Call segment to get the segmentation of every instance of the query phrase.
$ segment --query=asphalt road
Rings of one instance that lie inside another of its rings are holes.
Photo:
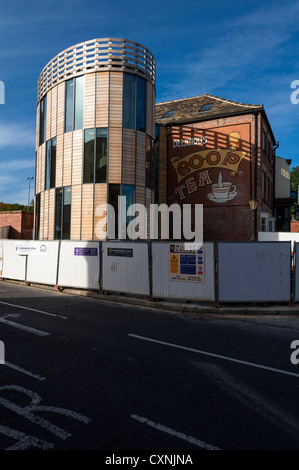
[[[251,318],[203,316],[195,319],[161,311],[9,284],[2,282],[0,286],[0,339],[5,345],[5,365],[0,365],[0,449],[99,450],[105,451],[107,458],[116,458],[123,451],[129,456],[140,450],[162,455],[166,452],[184,455],[197,450],[254,450],[258,449],[277,450],[299,449],[299,412],[298,408],[299,366],[291,363],[291,343],[299,338],[298,320],[293,318],[278,324]]]

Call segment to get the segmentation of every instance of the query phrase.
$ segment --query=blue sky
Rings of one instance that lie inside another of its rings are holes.
[[[139,42],[152,52],[157,62],[157,102],[183,98],[209,93],[228,99],[251,104],[263,104],[271,124],[276,139],[279,143],[278,155],[285,158],[292,158],[292,166],[299,165],[298,127],[299,117],[299,105],[291,104],[291,82],[299,79],[299,1],[262,1],[184,0],[145,1],[101,0],[11,0],[7,2],[1,1],[0,8],[0,79],[5,85],[5,104],[0,104],[0,201],[27,204],[28,192],[27,176],[35,176],[35,166],[36,84],[40,73],[49,60],[69,46],[91,39],[105,37],[120,37]]]

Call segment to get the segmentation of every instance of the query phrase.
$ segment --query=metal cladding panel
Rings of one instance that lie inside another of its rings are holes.
[[[149,274],[148,247],[148,243],[128,242],[102,242],[103,258],[102,257],[103,268],[103,290],[126,293],[149,295]]]
[[[17,280],[25,281],[26,271],[26,256],[17,255],[15,246],[17,241],[15,240],[2,240],[2,278],[12,279]]]
[[[61,241],[60,254],[58,281],[58,286],[79,288],[86,289],[99,289],[100,259],[100,242],[81,242]]]
[[[44,241],[34,242],[29,243],[33,246],[42,244],[45,248],[43,252],[39,254],[29,254],[27,264],[27,277],[26,281],[41,284],[56,285],[57,279],[57,271],[58,257],[59,247],[60,241]]]
[[[172,298],[193,300],[200,301],[215,301],[214,271],[214,246],[213,242],[207,242],[203,244],[204,262],[204,282],[176,281],[170,280],[170,265],[169,242],[152,242],[152,258],[153,266],[152,270],[153,286],[153,297],[164,298]]]
[[[290,242],[285,242],[224,242],[218,244],[219,295],[219,302],[285,302],[290,301],[291,295],[291,249]]]

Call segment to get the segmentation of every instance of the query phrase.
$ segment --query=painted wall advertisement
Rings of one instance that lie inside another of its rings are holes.
[[[184,243],[174,243],[169,245],[169,265],[170,281],[181,281],[204,282],[204,257],[203,246],[199,246],[196,251],[186,251]]]
[[[202,204],[206,206],[247,205],[250,198],[250,166],[251,144],[251,123],[242,123],[206,129],[174,128],[168,136],[168,193],[169,203],[190,204]]]

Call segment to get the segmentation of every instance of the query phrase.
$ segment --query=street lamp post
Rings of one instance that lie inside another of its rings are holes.
[[[33,178],[33,176],[29,177],[26,177],[26,180],[27,178],[29,184],[28,193],[28,199],[27,212],[29,212],[30,195],[30,183]]]

